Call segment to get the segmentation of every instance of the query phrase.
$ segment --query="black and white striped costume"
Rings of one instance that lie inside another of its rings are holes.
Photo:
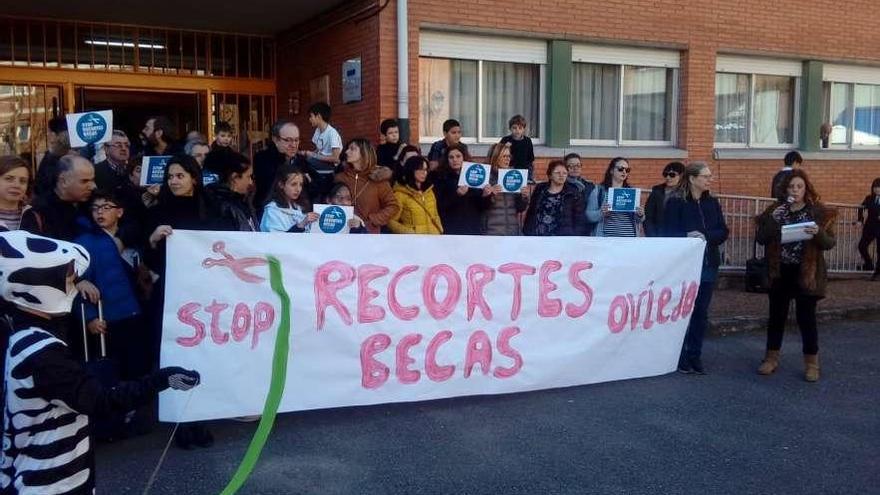
[[[165,368],[137,381],[122,382],[111,388],[105,388],[74,359],[55,328],[55,318],[69,313],[72,300],[76,293],[72,281],[75,275],[81,275],[89,265],[88,255],[81,246],[17,231],[0,233],[0,296],[16,306],[6,318],[11,330],[7,349],[5,370],[3,451],[0,460],[0,494],[67,495],[94,494],[94,460],[90,438],[89,415],[106,412],[124,412],[145,404],[171,384],[180,390],[198,385],[198,373],[176,368]]]
[[[105,388],[71,356],[65,343],[46,330],[36,327],[41,323],[40,319],[18,311],[14,316],[15,332],[11,335],[7,355],[6,380],[6,407],[4,417],[3,457],[0,466],[0,485],[3,493],[46,495],[94,493],[94,459],[91,447],[89,415],[110,411],[126,411],[147,403],[161,390],[168,387],[168,376],[157,375],[130,382],[123,382],[112,388]]]

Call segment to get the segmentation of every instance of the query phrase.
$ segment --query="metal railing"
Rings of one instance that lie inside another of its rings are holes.
[[[770,198],[732,195],[717,195],[721,205],[730,233],[728,240],[722,247],[722,269],[745,269],[746,261],[755,255],[759,257],[763,256],[763,247],[759,245],[755,246],[754,238],[755,232],[755,217],[763,212],[774,200]],[[830,272],[839,273],[861,273],[863,262],[857,248],[862,232],[862,226],[858,221],[858,205],[835,203],[826,204],[837,209],[838,216],[836,231],[837,245],[824,255]]]

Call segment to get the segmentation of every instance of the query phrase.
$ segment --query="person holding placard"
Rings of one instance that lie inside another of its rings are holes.
[[[696,160],[686,167],[677,187],[665,206],[661,234],[666,237],[687,237],[703,239],[706,243],[699,288],[681,352],[678,367],[679,372],[701,374],[705,373],[701,358],[703,339],[708,323],[708,312],[721,260],[720,245],[726,241],[729,234],[720,203],[710,192],[713,175],[706,162]]]
[[[400,207],[391,187],[386,179],[374,177],[372,173],[377,165],[375,150],[369,140],[358,138],[351,141],[346,148],[346,159],[343,171],[336,174],[335,181],[345,183],[351,192],[353,200],[355,214],[364,220],[367,230],[371,233],[380,233],[382,227],[388,224],[389,220],[396,215]]]
[[[794,298],[796,305],[796,317],[802,338],[806,381],[814,382],[819,380],[818,335],[816,316],[817,302],[825,296],[827,281],[827,270],[823,252],[831,249],[836,245],[835,228],[837,217],[837,211],[821,203],[819,195],[804,170],[794,169],[782,181],[779,189],[789,195],[786,201],[777,201],[769,207],[758,217],[756,238],[757,242],[766,246],[770,282],[768,331],[765,357],[758,370],[759,375],[770,375],[778,368],[781,348],[790,302]],[[803,236],[784,235],[787,226],[794,226]],[[785,237],[806,238],[787,243]]]
[[[409,159],[405,162],[401,179],[394,187],[394,193],[400,206],[399,210],[390,220],[388,225],[391,231],[396,234],[429,234],[438,235],[443,233],[443,228],[437,208],[437,204],[432,185],[428,183],[428,162],[424,157],[416,156]]]
[[[564,236],[577,234],[577,224],[583,220],[584,204],[583,196],[577,186],[572,183],[568,182],[568,170],[564,162],[560,160],[555,160],[548,164],[547,173],[549,182],[542,182],[536,186],[531,196],[531,201],[526,216],[523,229],[524,235],[537,236]]]
[[[329,204],[336,206],[353,207],[351,191],[345,183],[337,182],[331,189],[327,199]],[[363,220],[355,214],[348,220],[348,233],[353,234],[363,234],[368,233]]]
[[[470,160],[467,149],[459,143],[447,147],[446,152],[441,159],[439,167],[433,172],[434,191],[437,201],[438,209],[445,234],[460,235],[480,235],[482,231],[482,216],[489,203],[490,188],[478,189],[459,184],[464,162]]]
[[[279,168],[269,201],[266,205],[260,224],[260,231],[265,232],[304,232],[309,224],[317,220],[318,215],[311,211],[311,205],[304,190],[306,175],[300,168],[287,164]]]
[[[641,225],[644,219],[644,209],[639,205],[637,193],[633,199],[630,211],[619,211],[610,205],[609,197],[613,188],[630,188],[628,181],[631,171],[631,167],[626,159],[618,157],[611,160],[605,172],[603,182],[594,189],[587,202],[586,216],[588,221],[596,224],[594,235],[601,237],[639,237],[641,233]]]
[[[490,202],[484,216],[484,227],[483,231],[485,235],[516,236],[522,235],[522,230],[519,219],[519,214],[525,211],[528,205],[528,194],[525,188],[516,193],[505,193],[502,185],[498,183],[499,171],[510,167],[511,159],[510,144],[499,144],[493,147],[490,159],[491,168],[490,183],[495,185],[486,186],[489,191]]]

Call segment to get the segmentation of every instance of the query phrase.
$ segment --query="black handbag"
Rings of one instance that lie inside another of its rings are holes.
[[[753,248],[752,257],[746,261],[745,286],[745,291],[751,293],[765,293],[769,292],[770,285],[769,276],[769,265],[767,257],[757,258],[757,240],[753,241]]]

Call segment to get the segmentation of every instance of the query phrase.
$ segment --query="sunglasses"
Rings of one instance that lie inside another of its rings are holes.
[[[671,171],[663,173],[663,177],[672,178],[674,178],[678,176],[678,173],[673,171]]]
[[[618,172],[625,173],[630,173],[630,168],[626,167],[615,167]]]

